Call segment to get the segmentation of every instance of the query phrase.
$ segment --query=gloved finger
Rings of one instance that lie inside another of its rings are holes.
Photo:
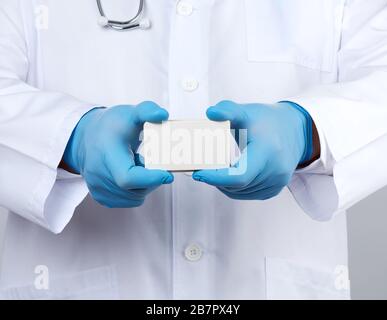
[[[275,197],[279,195],[284,188],[284,187],[273,186],[273,187],[262,190],[256,191],[255,193],[249,194],[245,194],[246,197],[251,197],[251,195],[254,195],[254,198],[258,200],[268,200]]]
[[[102,195],[108,197],[112,200],[122,199],[127,200],[133,200],[137,201],[144,200],[148,193],[149,189],[127,190],[122,189],[117,186],[112,182],[102,182],[99,185],[91,187],[91,191],[92,195],[98,195],[96,194]]]
[[[215,121],[230,121],[232,129],[247,129],[248,117],[245,112],[243,108],[239,105],[233,102],[229,101],[223,101],[212,107],[208,108],[207,112],[207,116],[210,120]]]
[[[152,192],[157,189],[158,186],[153,187],[149,188],[137,189],[122,189],[117,186],[114,181],[105,180],[104,183],[106,189],[109,190],[113,190],[115,194],[119,195],[122,197],[130,199],[138,199],[146,197],[146,196]]]
[[[139,194],[147,194],[162,185],[167,184],[171,184],[174,180],[174,176],[170,173],[166,171],[160,170],[148,170],[143,167],[139,166],[133,166],[125,173],[121,176],[114,177],[114,182],[117,186],[123,190],[133,192]]]
[[[146,122],[151,122],[156,123],[168,120],[169,116],[169,112],[155,103],[153,102],[147,101],[139,104],[135,109],[135,117],[134,121],[136,125],[141,125],[145,123]]]
[[[227,192],[239,194],[251,194],[269,189],[275,186],[275,185],[270,183],[267,179],[263,179],[257,178],[262,181],[257,182],[254,180],[250,185],[243,188],[219,187],[222,189]]]
[[[139,166],[135,166],[130,169],[126,177],[126,179],[122,179],[119,186],[124,189],[145,189],[156,188],[164,184],[171,184],[174,180],[174,176],[169,172],[161,170],[148,170],[143,167]]]
[[[157,188],[140,189],[126,190],[122,189],[117,186],[111,181],[107,179],[101,177],[95,179],[92,184],[88,184],[89,189],[92,196],[96,201],[105,206],[111,208],[128,208],[141,206],[145,200],[147,195]]]
[[[228,197],[235,200],[260,200],[262,201],[267,200],[273,198],[279,194],[282,190],[284,188],[279,188],[274,186],[272,187],[265,189],[267,190],[262,190],[254,193],[248,194],[243,194],[231,192],[229,192],[223,189],[219,189],[220,191]]]
[[[261,174],[256,177],[250,184],[241,188],[239,187],[222,187],[225,191],[235,193],[246,194],[255,192],[269,187],[273,185],[270,178],[268,170],[263,170]]]
[[[95,201],[106,207],[111,208],[129,208],[138,207],[142,205],[145,201],[145,197],[128,197],[119,193],[118,191],[109,191],[106,189],[94,189],[91,195]]]
[[[111,143],[112,144],[108,152],[104,156],[104,163],[109,173],[111,174],[113,181],[118,182],[124,177],[128,174],[129,170],[136,165],[135,162],[134,154],[129,145],[127,145],[126,141],[116,141]]]
[[[193,179],[197,181],[206,183],[218,187],[226,187],[243,188],[247,186],[255,179],[260,176],[265,168],[267,161],[265,155],[266,154],[264,144],[258,145],[254,143],[250,143],[242,154],[240,159],[236,165],[232,168],[213,170],[208,170],[198,171],[193,174]]]
[[[173,182],[173,175],[166,171],[158,170],[148,170],[142,167],[135,165],[135,160],[134,155],[130,147],[126,146],[124,142],[117,142],[110,153],[106,154],[104,158],[106,166],[111,175],[114,182],[119,188],[127,190],[130,189],[145,189],[157,187],[163,184],[169,184]]]
[[[117,183],[119,178],[123,175],[127,174],[128,170],[135,165],[130,148],[126,147],[127,151],[125,151],[123,146],[122,151],[111,153],[104,156],[104,159],[106,170],[110,175],[105,172],[89,176],[87,182],[89,189],[92,193],[109,193],[109,196],[117,196],[121,198],[130,198],[137,199],[144,198],[148,192],[146,189],[141,189],[130,191],[119,188]]]

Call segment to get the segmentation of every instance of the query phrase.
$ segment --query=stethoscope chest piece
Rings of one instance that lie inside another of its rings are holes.
[[[101,0],[96,0],[100,15],[98,22],[99,25],[104,28],[110,28],[119,31],[131,30],[136,29],[148,29],[151,27],[151,23],[149,19],[145,19],[141,17],[144,12],[144,0],[139,0],[139,6],[137,14],[134,17],[127,21],[116,21],[108,19],[106,15],[102,6]]]

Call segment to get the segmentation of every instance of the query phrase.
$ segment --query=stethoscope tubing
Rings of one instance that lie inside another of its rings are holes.
[[[115,30],[120,31],[128,30],[138,28],[140,28],[141,24],[138,21],[144,10],[144,4],[145,0],[139,0],[139,5],[138,10],[135,16],[129,20],[127,21],[117,21],[108,19],[103,8],[101,0],[96,0],[99,12],[102,18],[107,18],[105,27],[109,27]]]

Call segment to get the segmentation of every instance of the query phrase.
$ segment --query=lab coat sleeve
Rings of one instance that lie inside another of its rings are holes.
[[[43,91],[27,84],[29,69],[28,48],[27,48],[19,1],[15,0],[0,0],[0,205],[13,212],[55,233],[60,233],[71,218],[76,207],[87,194],[87,188],[81,178],[58,169],[64,150],[74,128],[82,116],[92,108],[91,104],[62,93]]]
[[[338,83],[318,86],[287,100],[300,104],[310,113],[317,127],[321,141],[322,152],[320,160],[314,163],[308,168],[296,172],[289,186],[291,191],[302,208],[315,220],[329,220],[333,215],[346,209],[381,188],[387,185],[387,167],[386,163],[387,149],[387,0],[376,1],[347,1],[344,16],[341,45],[338,55]]]

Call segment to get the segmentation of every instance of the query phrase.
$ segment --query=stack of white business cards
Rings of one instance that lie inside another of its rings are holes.
[[[231,134],[229,121],[221,122],[215,122],[208,120],[173,120],[158,124],[148,123],[144,124],[143,143],[140,152],[144,158],[146,169],[158,169],[176,172],[187,172],[206,169],[214,169],[229,168],[231,163],[231,147],[233,139]]]

